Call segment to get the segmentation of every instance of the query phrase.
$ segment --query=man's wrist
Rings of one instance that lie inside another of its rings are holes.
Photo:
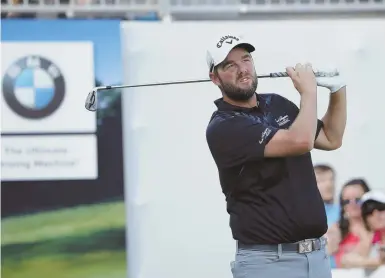
[[[316,98],[317,94],[317,87],[313,89],[308,89],[302,90],[301,95],[301,97],[306,97],[310,96],[313,97],[315,96]]]

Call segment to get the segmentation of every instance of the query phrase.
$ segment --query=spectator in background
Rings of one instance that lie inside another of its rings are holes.
[[[318,188],[324,203],[327,216],[328,227],[330,228],[333,224],[337,223],[339,219],[340,211],[339,204],[334,201],[336,187],[335,189],[335,172],[333,168],[327,165],[323,164],[314,165],[314,169]]]
[[[339,249],[335,256],[337,267],[347,268],[364,267],[371,267],[370,265],[366,265],[361,262],[361,260],[357,260],[358,256],[366,259],[369,255],[374,242],[378,242],[378,234],[375,234],[367,229],[362,217],[361,206],[361,199],[364,194],[370,190],[365,180],[361,179],[354,179],[347,182],[343,187],[341,191],[340,198],[341,213],[340,217],[339,226],[341,233],[342,240],[339,245]]]
[[[378,191],[371,191],[364,194],[361,200],[362,204],[361,210],[363,219],[367,229],[377,234],[378,235],[378,239],[372,248],[369,258],[362,258],[357,255],[357,259],[361,261],[365,265],[370,265],[374,267],[378,267],[385,264],[385,193]]]
[[[329,227],[327,232],[324,236],[328,239],[327,240],[326,250],[329,256],[330,260],[330,264],[331,268],[337,268],[336,257],[335,257],[339,249],[339,245],[341,241],[341,233],[339,227],[337,223],[335,223],[330,227]]]
[[[327,239],[327,251],[330,257],[330,264],[332,268],[336,268],[336,263],[334,255],[338,250],[339,244],[341,240],[341,234],[339,229],[338,224],[340,213],[340,208],[339,204],[335,202],[335,173],[334,169],[330,166],[325,164],[318,164],[314,166],[314,170],[319,191],[324,202],[325,209],[327,218],[328,230],[325,236]]]

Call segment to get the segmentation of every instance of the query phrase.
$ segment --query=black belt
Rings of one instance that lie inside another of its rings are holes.
[[[294,243],[272,244],[245,244],[238,241],[238,248],[247,249],[251,249],[259,251],[274,251],[278,252],[281,247],[282,252],[290,252],[307,253],[319,250],[326,244],[326,238],[320,238],[318,239],[308,239],[304,240]]]

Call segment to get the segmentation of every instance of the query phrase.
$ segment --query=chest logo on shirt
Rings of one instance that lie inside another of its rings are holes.
[[[277,119],[275,119],[275,120],[279,126],[285,125],[286,123],[290,122],[290,120],[288,116],[289,115],[284,115],[286,116],[281,116]]]

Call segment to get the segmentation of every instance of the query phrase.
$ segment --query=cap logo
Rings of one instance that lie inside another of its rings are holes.
[[[239,41],[239,38],[234,36],[228,35],[226,35],[221,38],[217,44],[217,48],[223,47],[222,46],[224,42],[225,42],[229,44],[232,44],[233,40]]]

